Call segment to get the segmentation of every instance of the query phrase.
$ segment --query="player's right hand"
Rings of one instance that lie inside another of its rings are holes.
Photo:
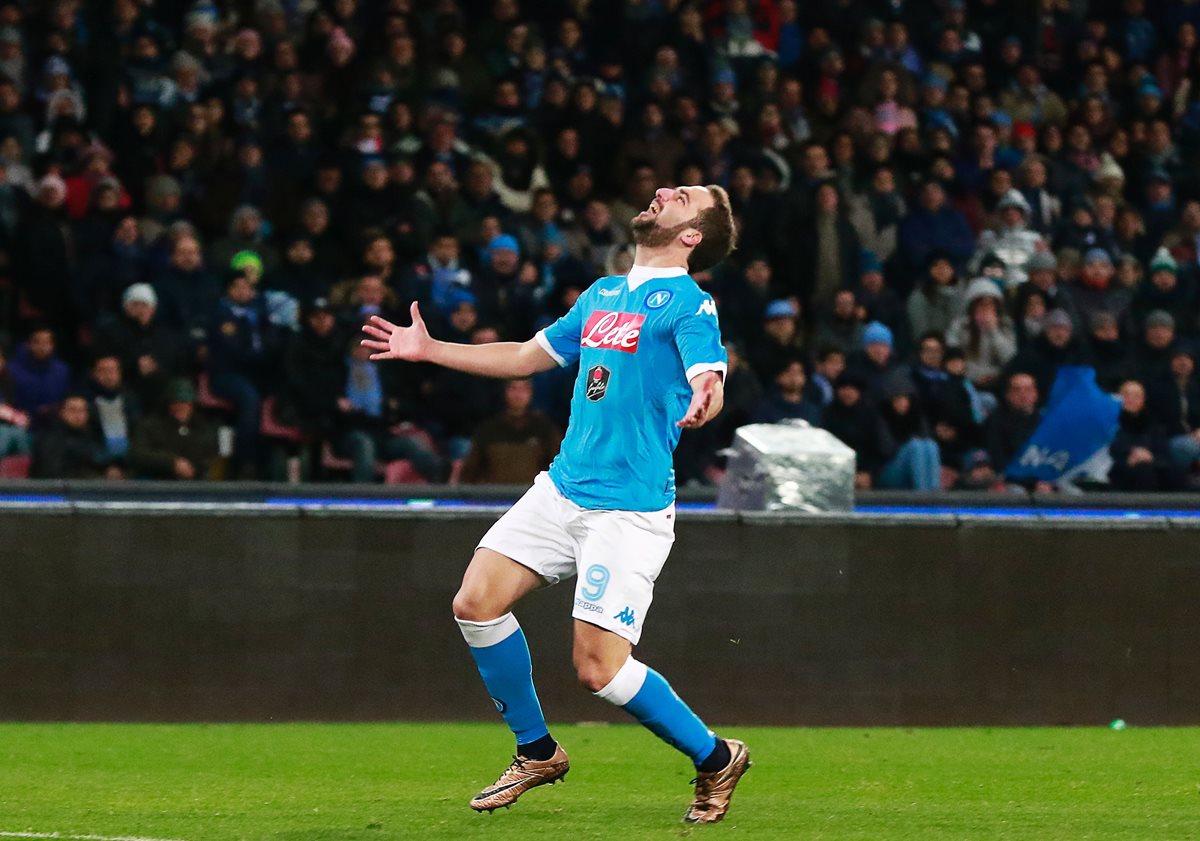
[[[394,324],[379,316],[372,316],[362,328],[363,332],[372,338],[361,340],[361,345],[375,352],[370,355],[370,360],[382,360],[395,359],[411,361],[418,361],[426,359],[432,340],[419,311],[418,304],[413,302],[410,309],[412,320],[411,327],[402,327]]]

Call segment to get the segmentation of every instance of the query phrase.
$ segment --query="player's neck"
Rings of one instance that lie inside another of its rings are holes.
[[[688,261],[687,253],[675,248],[650,248],[643,246],[636,246],[633,265],[654,268],[677,267],[687,270]]]

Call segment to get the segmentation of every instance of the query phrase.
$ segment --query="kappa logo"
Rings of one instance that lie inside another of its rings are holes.
[[[717,313],[715,302],[710,298],[703,300],[695,315],[707,314],[716,317]]]
[[[598,290],[598,295],[605,297],[613,297],[617,296],[621,293],[621,289],[617,288],[612,289],[604,289]]]
[[[579,340],[583,348],[608,349],[629,353],[636,353],[642,326],[647,316],[640,314],[597,310],[590,315]]]
[[[645,299],[644,304],[648,309],[657,309],[662,307],[669,303],[673,296],[673,292],[666,290],[658,290],[649,294]]]
[[[611,376],[611,370],[602,365],[595,365],[587,371],[585,396],[588,401],[597,402],[604,399]]]
[[[586,611],[602,615],[606,612],[603,607],[593,602],[586,601],[580,598],[575,598],[575,606]]]
[[[627,626],[633,626],[635,623],[635,613],[629,606],[625,606],[621,612],[617,614],[613,617]]]

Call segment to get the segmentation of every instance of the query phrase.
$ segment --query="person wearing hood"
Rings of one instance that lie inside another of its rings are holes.
[[[1090,365],[1091,359],[1086,345],[1076,336],[1074,326],[1068,314],[1062,310],[1052,310],[1045,316],[1042,332],[1031,340],[1030,345],[1015,356],[1008,366],[1009,372],[1022,371],[1034,376],[1040,394],[1044,399],[1049,397],[1059,369],[1064,366],[1079,366]]]
[[[1149,266],[1150,276],[1140,284],[1134,293],[1131,306],[1132,318],[1140,324],[1154,311],[1161,311],[1170,314],[1182,331],[1188,333],[1196,328],[1196,299],[1195,290],[1190,277],[1180,275],[1178,264],[1165,248],[1160,248]]]
[[[1089,327],[1089,342],[1093,366],[1096,372],[1096,383],[1107,392],[1115,392],[1124,381],[1134,376],[1135,368],[1127,344],[1123,339],[1117,317],[1105,310],[1093,314]]]
[[[866,384],[860,375],[847,371],[834,382],[834,399],[824,412],[823,427],[856,452],[856,466],[855,487],[859,489],[873,488],[880,471],[895,457],[896,445],[879,412],[866,393]]]
[[[962,313],[963,305],[963,290],[949,254],[941,249],[930,252],[923,281],[908,297],[906,307],[909,327],[912,335],[917,336],[933,331],[944,334]]]
[[[1171,459],[1167,438],[1162,427],[1147,409],[1146,390],[1142,383],[1134,378],[1122,383],[1119,390],[1122,406],[1118,421],[1118,430],[1109,448],[1112,464],[1109,473],[1109,481],[1116,490],[1131,492],[1152,492],[1177,489],[1183,486],[1182,470]]]
[[[988,229],[981,234],[973,263],[974,269],[978,270],[983,258],[990,254],[994,254],[1001,259],[1005,267],[1004,283],[1008,290],[1014,289],[1027,280],[1026,265],[1035,253],[1046,250],[1047,245],[1041,234],[1028,226],[1032,210],[1028,202],[1017,189],[1009,189],[996,205],[1000,224],[994,229]]]
[[[878,486],[882,488],[932,491],[940,489],[941,457],[937,443],[933,438],[929,423],[920,408],[915,386],[904,372],[896,372],[886,383],[880,411],[883,420],[897,449],[895,455],[878,473]]]
[[[1014,325],[1003,309],[1003,297],[997,284],[989,278],[976,278],[968,287],[965,299],[965,314],[956,319],[947,335],[947,345],[964,349],[967,362],[967,376],[978,388],[989,389],[995,385],[1004,367],[1016,355],[1017,349]]]

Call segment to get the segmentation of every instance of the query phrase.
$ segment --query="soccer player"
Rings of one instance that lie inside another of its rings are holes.
[[[661,739],[690,757],[697,769],[694,796],[683,820],[707,824],[723,819],[735,787],[751,763],[744,743],[717,737],[679,697],[662,676],[633,657],[652,598],[653,586],[674,541],[674,478],[671,458],[682,428],[700,428],[721,410],[727,361],[713,300],[687,274],[712,268],[733,250],[735,233],[728,194],[717,185],[658,189],[650,206],[631,221],[637,251],[628,276],[601,278],[582,294],[569,312],[528,341],[465,346],[431,339],[415,303],[411,305],[412,326],[403,328],[374,315],[363,328],[373,359],[425,361],[477,375],[506,378],[521,377],[580,361],[568,428],[559,454],[532,487],[482,538],[453,601],[453,612],[492,700],[517,738],[515,761],[469,804],[478,812],[511,805],[528,790],[564,778],[570,766],[566,752],[549,734],[533,682],[529,648],[511,608],[530,591],[575,575],[573,659],[580,682],[598,697],[623,708]]]

